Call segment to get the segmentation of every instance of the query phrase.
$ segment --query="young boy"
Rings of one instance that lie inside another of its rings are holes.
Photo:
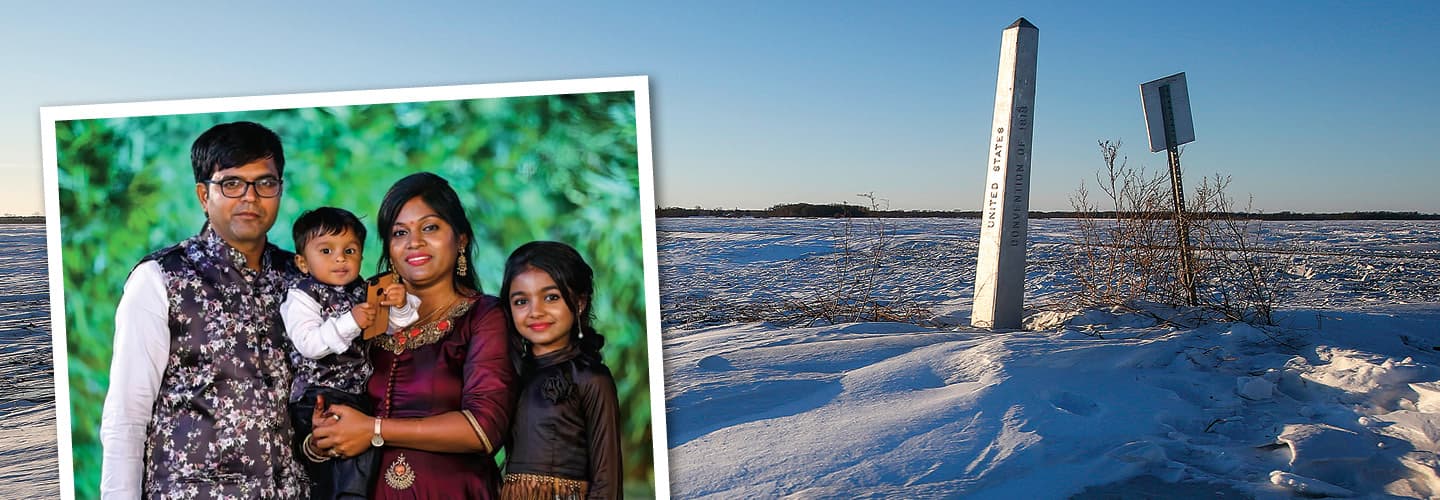
[[[297,266],[306,276],[290,289],[280,311],[289,337],[296,350],[290,355],[296,369],[289,400],[289,409],[296,432],[296,446],[308,460],[312,484],[311,498],[366,497],[375,466],[375,454],[369,451],[355,457],[332,460],[311,452],[307,445],[312,428],[311,419],[318,395],[323,395],[325,404],[342,403],[372,414],[373,406],[365,396],[365,384],[373,369],[368,360],[367,349],[359,334],[375,320],[376,310],[365,301],[366,283],[359,275],[366,230],[356,216],[346,210],[330,207],[322,207],[303,213],[295,222],[293,228]],[[419,299],[405,292],[403,285],[393,284],[385,289],[381,305],[392,307],[389,315],[390,333],[408,326],[417,319]]]

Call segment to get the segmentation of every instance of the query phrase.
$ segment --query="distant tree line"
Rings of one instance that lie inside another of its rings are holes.
[[[45,216],[0,216],[0,224],[45,224]]]
[[[658,208],[656,212],[657,217],[820,217],[935,218],[980,218],[982,214],[978,211],[908,210],[874,210],[861,206],[841,204],[828,204],[820,205],[797,203],[776,205],[764,210],[746,209],[714,209],[672,207]],[[1368,211],[1335,213],[1309,213],[1284,211],[1275,213],[1194,214],[1199,218],[1211,218],[1223,215],[1254,220],[1285,221],[1330,220],[1440,220],[1440,214],[1434,214],[1415,212]],[[1067,218],[1079,218],[1082,214],[1072,211],[1030,211],[1029,219]],[[45,216],[0,216],[0,224],[45,224]],[[1115,212],[1097,212],[1089,215],[1102,218],[1115,218]],[[1169,213],[1159,212],[1145,216],[1161,218],[1170,217]]]
[[[826,204],[792,203],[790,204],[778,204],[766,209],[733,209],[692,207],[694,208],[666,207],[656,209],[657,217],[814,217],[820,218],[847,217],[920,218],[979,218],[980,211],[902,210],[878,210],[867,207],[840,203]]]
[[[909,210],[876,210],[860,206],[844,204],[822,204],[793,203],[775,205],[766,209],[744,209],[663,207],[655,209],[658,218],[699,217],[812,217],[821,218],[844,217],[910,218],[966,218],[979,219],[983,214],[979,211]],[[1191,214],[1196,219],[1221,218],[1279,221],[1332,220],[1440,220],[1440,215],[1415,212],[1367,211],[1335,213],[1309,213],[1284,211],[1276,213],[1205,213]],[[1092,217],[1097,218],[1116,218],[1114,211],[1095,212],[1086,214],[1074,211],[1031,211],[1028,217],[1032,219],[1070,218]],[[1163,219],[1173,217],[1173,213],[1161,211],[1141,214],[1124,213],[1120,215],[1132,218],[1154,218]]]

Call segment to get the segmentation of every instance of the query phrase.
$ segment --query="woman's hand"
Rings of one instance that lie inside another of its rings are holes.
[[[327,414],[332,416],[320,418],[330,422],[325,424],[316,423],[313,433],[312,442],[321,453],[333,457],[346,458],[355,456],[371,448],[370,439],[373,434],[374,418],[343,404],[335,404],[330,406]],[[320,412],[318,403],[316,413]]]

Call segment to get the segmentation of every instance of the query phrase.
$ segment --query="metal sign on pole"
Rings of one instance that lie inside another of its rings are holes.
[[[1182,72],[1177,74],[1141,84],[1142,103],[1152,153],[1166,149],[1169,162],[1172,184],[1172,194],[1174,209],[1174,220],[1179,246],[1180,259],[1179,279],[1187,294],[1188,305],[1198,304],[1195,282],[1193,257],[1190,246],[1189,221],[1185,210],[1180,158],[1179,145],[1195,141],[1185,76]]]
[[[1181,72],[1149,82],[1141,84],[1142,103],[1150,144],[1151,152],[1157,152],[1195,141],[1195,137],[1189,102],[1185,73]]]

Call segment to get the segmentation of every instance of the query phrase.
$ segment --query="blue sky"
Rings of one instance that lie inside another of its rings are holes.
[[[818,2],[634,3],[540,2],[518,7],[457,2],[400,7],[377,2],[249,3],[239,6],[196,6],[174,1],[145,8],[106,4],[70,7],[10,6],[0,20],[0,180],[0,213],[42,212],[38,107],[43,106],[630,75],[650,76],[657,202],[663,206],[764,208],[782,202],[862,202],[855,194],[871,192],[897,209],[979,210],[1002,29],[1022,15],[1040,28],[1031,209],[1068,210],[1068,196],[1100,166],[1097,139],[1121,139],[1131,163],[1163,170],[1164,155],[1148,153],[1137,85],[1181,70],[1187,73],[1197,140],[1183,156],[1188,187],[1214,172],[1234,177],[1231,194],[1263,211],[1395,210],[1440,213],[1440,158],[1436,145],[1440,40],[1428,31],[1440,24],[1440,5],[1432,2],[1205,2],[1139,2]]]

